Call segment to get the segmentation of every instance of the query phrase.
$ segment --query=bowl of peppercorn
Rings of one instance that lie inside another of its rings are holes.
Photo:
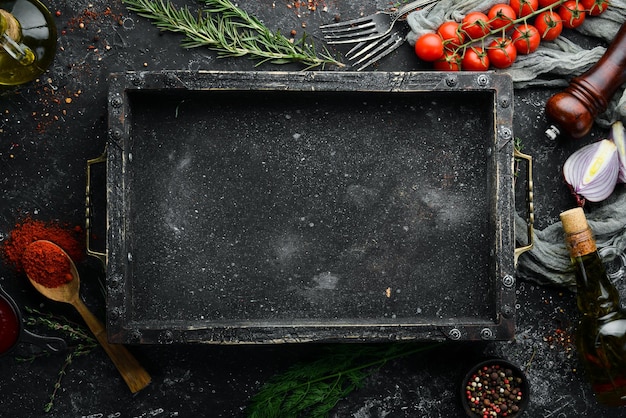
[[[462,405],[468,417],[505,417],[512,418],[521,416],[528,406],[530,392],[527,378],[522,370],[510,362],[502,359],[490,359],[475,365],[464,377],[460,388]]]

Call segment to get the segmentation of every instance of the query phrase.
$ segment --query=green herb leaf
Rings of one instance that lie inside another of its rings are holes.
[[[86,330],[79,325],[62,316],[58,316],[48,313],[44,313],[32,308],[24,307],[29,315],[25,319],[26,323],[30,325],[41,325],[55,331],[62,331],[64,335],[77,345],[69,347],[69,351],[62,366],[57,375],[57,379],[53,387],[53,390],[49,397],[49,401],[44,405],[44,411],[48,413],[52,409],[57,392],[60,390],[62,381],[65,375],[74,358],[89,353],[98,346],[97,340]],[[17,358],[21,361],[34,361],[35,355],[30,358]]]
[[[161,30],[181,33],[185,35],[182,46],[188,48],[205,46],[216,51],[220,57],[250,56],[261,61],[258,65],[268,61],[275,64],[298,62],[304,64],[309,69],[330,64],[343,67],[342,63],[333,58],[326,49],[318,55],[313,44],[308,42],[305,33],[299,41],[288,39],[279,32],[272,32],[261,22],[227,0],[201,0],[206,7],[195,15],[187,8],[177,8],[167,0],[123,0],[129,9],[151,20]]]
[[[310,363],[296,364],[283,373],[272,377],[252,399],[247,411],[248,418],[272,418],[305,416],[324,417],[344,398],[354,390],[363,386],[366,378],[392,360],[421,352],[441,345],[441,343],[422,345],[403,343],[383,345],[334,345],[326,355]]]

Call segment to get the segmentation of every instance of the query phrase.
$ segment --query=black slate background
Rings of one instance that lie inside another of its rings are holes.
[[[179,35],[160,33],[150,22],[128,11],[120,2],[66,0],[46,3],[54,14],[59,30],[59,49],[52,68],[37,81],[20,87],[0,89],[0,240],[6,239],[16,221],[27,215],[43,220],[58,219],[71,225],[82,225],[84,218],[85,162],[101,154],[107,137],[107,74],[118,71],[175,69],[254,70],[255,62],[245,58],[223,59],[206,49],[182,50]],[[50,413],[42,411],[52,391],[65,355],[55,353],[26,364],[15,357],[30,355],[37,349],[23,344],[0,360],[0,417],[148,417],[243,416],[249,400],[266,380],[297,362],[317,359],[325,350],[319,345],[235,346],[143,346],[130,348],[154,379],[151,385],[133,397],[101,348],[74,360],[67,370]],[[391,362],[370,377],[364,386],[336,405],[332,417],[446,417],[463,416],[456,395],[457,382],[468,367],[487,355],[506,358],[526,369],[533,390],[528,417],[626,417],[624,409],[604,409],[595,402],[570,344],[559,340],[558,330],[572,331],[577,315],[574,295],[567,290],[518,281],[517,337],[511,342],[449,344],[442,349]],[[516,91],[514,134],[524,142],[524,151],[534,156],[536,224],[540,229],[556,221],[559,212],[575,205],[560,177],[560,167],[570,153],[584,143],[606,134],[598,128],[584,141],[552,143],[542,135],[548,124],[544,114],[545,101],[556,90],[536,88]],[[338,14],[346,18],[387,6],[386,2],[327,1],[327,11],[298,9],[289,0],[264,0],[239,3],[250,13],[260,17],[270,27],[287,33],[293,29],[317,35],[317,26]],[[0,266],[0,284],[23,307],[27,306],[80,320],[72,309],[43,299],[4,261]],[[105,305],[97,282],[104,279],[100,264],[92,258],[79,265],[86,304],[102,319]],[[410,71],[423,69],[407,44],[369,71]],[[299,70],[297,65],[282,66],[263,65],[256,70]],[[590,38],[585,40],[590,45],[600,43]]]

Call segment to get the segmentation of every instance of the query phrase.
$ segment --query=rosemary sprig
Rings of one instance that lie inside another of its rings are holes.
[[[441,345],[441,343],[425,345],[399,344],[385,345],[366,345],[362,346],[344,345],[333,346],[329,355],[309,363],[296,364],[283,373],[270,379],[252,399],[247,411],[248,418],[271,418],[304,416],[325,417],[340,400],[344,398],[355,389],[363,386],[365,379],[390,361],[430,349]]]
[[[182,45],[187,48],[206,46],[218,52],[219,57],[251,56],[260,60],[257,65],[267,62],[278,64],[297,62],[304,64],[307,69],[322,67],[329,64],[342,67],[345,65],[333,58],[326,48],[318,55],[313,44],[309,42],[305,33],[300,40],[290,40],[279,32],[272,32],[260,21],[235,5],[229,0],[200,0],[207,6],[196,15],[187,8],[177,8],[168,0],[123,0],[129,9],[151,20],[160,30],[181,33],[185,35]]]
[[[52,330],[63,332],[68,339],[72,341],[74,345],[69,347],[70,351],[67,355],[61,368],[57,375],[53,390],[49,397],[49,401],[44,405],[44,411],[48,412],[52,409],[57,392],[61,387],[61,383],[67,372],[68,367],[70,366],[74,358],[90,353],[98,344],[91,334],[79,325],[62,316],[57,316],[47,313],[43,313],[33,308],[25,307],[25,309],[29,315],[25,319],[25,323],[30,326],[39,325],[46,327]],[[33,361],[37,356],[32,356],[28,358],[18,358],[19,361]]]

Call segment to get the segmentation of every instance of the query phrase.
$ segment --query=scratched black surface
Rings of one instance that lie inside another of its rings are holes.
[[[357,318],[374,322],[385,319],[420,323],[454,317],[491,318],[489,251],[473,252],[474,257],[461,257],[472,248],[489,248],[493,226],[488,224],[489,203],[497,191],[489,188],[488,174],[495,169],[486,150],[490,143],[457,133],[473,129],[490,138],[489,122],[493,108],[492,95],[448,93],[400,96],[365,93],[216,93],[200,95],[177,94],[172,97],[137,93],[132,100],[132,190],[129,196],[132,208],[133,283],[133,320],[214,320],[270,323],[303,320],[343,321]],[[390,303],[380,303],[388,286],[394,288]],[[441,144],[441,138],[459,135],[459,143]],[[172,285],[170,279],[183,274],[185,282]],[[444,307],[439,291],[452,296]],[[442,182],[446,175],[455,175],[454,181]],[[436,126],[439,120],[449,120],[445,126]],[[461,100],[471,97],[472,107]],[[464,117],[451,117],[460,110]],[[441,260],[448,259],[442,272]],[[397,118],[404,121],[398,130]]]
[[[60,31],[58,53],[51,70],[35,82],[21,87],[2,90],[0,101],[0,185],[3,199],[0,208],[0,238],[4,240],[16,221],[27,215],[43,220],[56,219],[73,224],[83,224],[85,161],[102,153],[106,139],[106,77],[109,72],[128,70],[190,69],[253,70],[255,63],[247,59],[217,59],[214,53],[201,49],[186,51],[179,47],[180,36],[160,33],[149,22],[128,11],[118,1],[69,1],[47,5],[61,14],[55,18]],[[242,416],[249,399],[268,378],[297,362],[317,358],[322,347],[314,345],[238,346],[143,346],[130,348],[153,377],[152,385],[133,397],[102,350],[75,359],[68,369],[50,413],[42,412],[52,390],[65,355],[57,353],[25,364],[14,359],[37,351],[34,347],[23,345],[0,360],[0,416],[59,417],[153,417]],[[517,337],[511,342],[450,345],[437,351],[391,362],[368,378],[366,385],[338,404],[332,415],[360,417],[445,417],[462,416],[455,396],[458,380],[466,368],[484,356],[497,355],[526,368],[533,392],[528,417],[616,417],[626,415],[624,410],[610,410],[597,406],[572,352],[557,340],[557,329],[570,329],[577,315],[572,293],[524,281],[517,283]],[[539,88],[515,92],[515,135],[524,140],[524,150],[535,157],[535,203],[538,227],[543,228],[556,220],[560,211],[574,205],[559,177],[560,165],[578,144],[551,143],[541,135],[547,125],[542,108],[553,90]],[[303,23],[312,34],[319,23],[332,20],[334,15],[353,16],[385,6],[387,2],[348,2],[328,1],[328,11],[289,8],[290,1],[268,0],[241,3],[274,29],[303,31]],[[4,263],[0,267],[0,284],[23,306],[28,306],[78,319],[71,309],[40,298],[23,278]],[[79,265],[86,304],[103,319],[104,305],[97,281],[104,279],[101,267],[96,260],[87,260]],[[406,71],[422,69],[406,45],[371,70]],[[596,129],[587,141],[604,132]],[[259,69],[274,70],[278,68],[266,64]],[[279,67],[297,70],[298,66]]]

